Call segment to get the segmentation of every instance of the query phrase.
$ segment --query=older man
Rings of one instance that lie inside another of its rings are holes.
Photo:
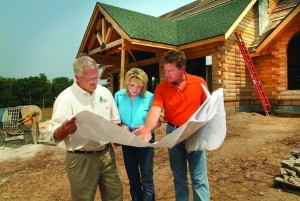
[[[98,185],[100,191],[102,200],[114,200],[122,201],[122,185],[119,177],[115,159],[115,154],[113,148],[109,142],[98,142],[90,140],[88,143],[84,143],[73,150],[71,138],[72,134],[77,130],[75,118],[67,119],[82,111],[86,110],[94,113],[114,123],[120,123],[120,117],[113,97],[110,91],[104,87],[98,85],[98,67],[95,61],[91,58],[87,56],[83,56],[76,59],[73,64],[75,76],[75,80],[73,85],[64,90],[57,98],[54,104],[52,119],[50,124],[50,128],[53,133],[53,136],[56,143],[64,141],[67,151],[65,164],[71,188],[72,200],[81,201],[94,200],[96,190]],[[101,135],[101,129],[98,134]]]

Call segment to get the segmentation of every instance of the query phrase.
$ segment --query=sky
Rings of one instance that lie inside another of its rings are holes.
[[[73,80],[74,76],[72,65],[76,56],[94,8],[97,2],[108,4],[119,7],[158,17],[159,16],[194,1],[195,0],[97,0],[5,0],[0,0],[0,77],[11,78],[26,78],[32,76],[39,76],[42,72],[47,76],[48,80],[58,77],[67,77]]]

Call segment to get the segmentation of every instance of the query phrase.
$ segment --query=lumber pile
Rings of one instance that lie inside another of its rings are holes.
[[[274,182],[274,186],[281,189],[285,191],[292,192],[300,195],[300,151],[293,151],[295,152],[291,152],[289,160],[284,160],[281,162],[280,175],[276,175]]]

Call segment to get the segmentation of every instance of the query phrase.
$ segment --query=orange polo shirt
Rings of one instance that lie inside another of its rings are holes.
[[[201,84],[203,84],[208,88],[206,83],[204,79],[200,77],[193,75],[185,73],[186,77],[186,84],[183,90],[179,91],[174,85],[167,80],[162,81],[155,89],[154,98],[152,106],[157,106],[164,109],[164,120],[176,126],[180,126],[184,124],[190,118],[206,99],[206,95],[202,88]]]

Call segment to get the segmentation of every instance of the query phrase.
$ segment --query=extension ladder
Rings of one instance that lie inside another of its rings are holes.
[[[266,115],[269,116],[271,112],[271,106],[269,100],[266,95],[263,89],[262,84],[259,78],[255,67],[251,57],[250,56],[248,49],[247,49],[243,39],[241,35],[236,32],[235,35],[236,36],[238,45],[241,52],[247,68],[249,73],[250,73],[252,79],[255,86],[256,90],[257,93]]]

